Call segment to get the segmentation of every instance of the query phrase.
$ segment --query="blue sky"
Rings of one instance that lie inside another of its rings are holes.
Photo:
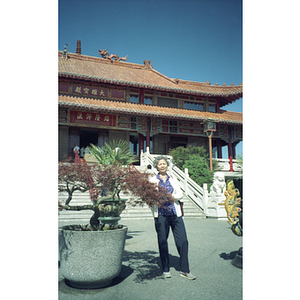
[[[2,194],[2,199],[12,199],[12,191],[33,191],[30,195],[30,201],[18,201],[18,210],[14,210],[14,218],[22,220],[26,217],[28,228],[24,237],[36,250],[22,248],[22,255],[17,255],[20,247],[20,239],[11,238],[11,232],[19,230],[19,222],[11,222],[11,214],[5,214],[3,222],[10,225],[10,230],[3,230],[4,239],[9,241],[10,247],[3,247],[4,255],[13,259],[21,270],[30,275],[18,283],[19,289],[15,290],[15,281],[6,280],[4,293],[14,291],[15,298],[30,293],[38,298],[46,289],[50,299],[57,299],[57,256],[52,254],[57,252],[57,208],[55,204],[57,197],[57,172],[58,150],[57,111],[57,49],[61,49],[68,42],[70,51],[75,51],[77,38],[82,40],[82,53],[98,57],[98,49],[107,48],[112,53],[128,55],[129,62],[142,63],[144,59],[151,59],[156,70],[171,77],[216,83],[244,83],[243,111],[244,115],[244,203],[247,234],[243,239],[243,243],[251,257],[245,259],[243,290],[249,299],[254,299],[259,289],[262,298],[280,298],[293,299],[298,293],[298,276],[278,276],[278,272],[274,272],[274,260],[282,273],[291,274],[295,268],[295,256],[290,256],[291,263],[278,259],[278,253],[286,253],[287,246],[297,248],[294,231],[285,229],[278,220],[279,207],[283,207],[282,194],[273,186],[291,187],[298,186],[298,176],[289,176],[299,165],[290,162],[299,126],[299,111],[296,106],[299,101],[299,32],[300,24],[298,0],[276,1],[244,0],[243,79],[241,73],[241,34],[236,23],[240,20],[240,10],[231,6],[241,1],[183,1],[170,1],[139,1],[142,5],[127,1],[84,1],[86,8],[98,3],[98,8],[90,10],[91,16],[73,1],[68,1],[60,11],[60,21],[57,15],[57,1],[3,1],[1,22],[3,44],[1,48],[3,81],[1,94],[3,115],[1,119],[2,131],[2,140],[8,148],[3,157],[1,168],[6,177]],[[300,203],[293,188],[285,188],[283,197],[294,211],[300,211]],[[8,279],[16,275],[8,258],[3,268]],[[253,216],[257,216],[257,203],[263,211],[269,215],[253,223]],[[297,228],[299,219],[289,217],[290,228]],[[11,201],[3,201],[5,211],[11,211]],[[12,158],[20,158],[17,162],[12,168]],[[267,249],[268,255],[262,255],[261,249]],[[32,261],[44,261],[33,267]],[[285,158],[278,169],[278,159]],[[35,274],[45,274],[46,269],[48,275],[39,277]],[[47,251],[40,245],[47,245]],[[256,272],[259,264],[261,272]],[[35,284],[32,289],[32,277]],[[161,24],[167,19],[166,25]]]
[[[60,0],[58,6],[58,50],[63,50],[64,44],[68,43],[68,51],[75,53],[77,40],[81,40],[81,54],[99,57],[98,49],[108,49],[108,52],[122,56],[128,55],[128,62],[143,64],[144,59],[151,60],[154,69],[169,77],[202,82],[210,81],[212,85],[217,83],[221,85],[225,83],[238,85],[243,82],[242,75],[242,0],[126,0],[110,0],[109,2],[101,0]],[[232,111],[242,112],[242,98],[231,104],[221,108]],[[236,152],[241,152],[241,142]]]
[[[68,43],[68,52],[75,52],[77,39],[81,40],[82,54],[99,57],[98,49],[108,49],[108,52],[124,56],[128,55],[128,62],[143,64],[144,59],[151,60],[153,66],[156,70],[169,77],[202,82],[209,81],[213,84],[233,83],[239,85],[242,81],[242,1],[238,0],[138,0],[110,0],[109,2],[101,0],[59,0],[59,23],[58,42],[59,50],[63,49],[65,43]],[[242,112],[242,99],[225,109]]]

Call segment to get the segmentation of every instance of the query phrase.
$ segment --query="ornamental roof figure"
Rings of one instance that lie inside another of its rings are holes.
[[[68,44],[65,44],[63,51],[62,59],[63,58],[68,59],[67,50]]]

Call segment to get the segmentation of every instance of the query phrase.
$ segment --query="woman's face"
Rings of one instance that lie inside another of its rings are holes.
[[[159,160],[159,161],[157,165],[157,168],[158,172],[162,174],[165,173],[166,173],[167,169],[168,166],[166,161],[164,160],[166,159],[163,159]]]

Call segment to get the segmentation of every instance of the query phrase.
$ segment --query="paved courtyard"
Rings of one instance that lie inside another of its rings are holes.
[[[233,266],[231,262],[242,245],[242,238],[233,234],[228,223],[224,220],[187,218],[185,222],[189,243],[189,260],[191,272],[196,276],[197,280],[188,280],[179,276],[179,258],[171,231],[169,238],[169,247],[172,278],[164,279],[161,272],[156,233],[153,220],[121,220],[120,224],[128,225],[128,229],[121,273],[115,278],[110,286],[101,289],[87,290],[81,290],[67,286],[61,275],[59,273],[59,300],[80,299],[133,300],[152,299],[162,300],[193,299],[216,300],[237,300],[242,299],[242,270]]]

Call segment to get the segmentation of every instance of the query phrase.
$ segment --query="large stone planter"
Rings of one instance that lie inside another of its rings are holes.
[[[67,283],[72,286],[78,288],[99,288],[109,285],[116,276],[120,273],[122,265],[122,259],[126,236],[128,228],[124,225],[121,229],[97,231],[83,231],[69,230],[67,225],[60,232],[60,267],[62,276],[65,278]]]

